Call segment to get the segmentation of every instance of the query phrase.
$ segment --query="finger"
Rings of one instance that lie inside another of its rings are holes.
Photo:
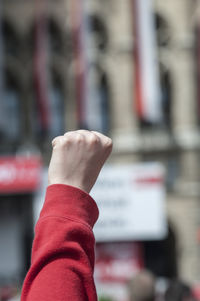
[[[84,129],[80,129],[75,132],[78,132],[85,134],[90,133],[91,133],[91,131]]]
[[[85,135],[83,136],[87,138],[91,136],[92,132],[88,130],[80,129],[81,130],[78,130],[75,132],[83,135]]]
[[[103,144],[104,145],[108,147],[112,148],[112,142],[111,138],[108,137],[101,133],[96,131],[92,131],[92,133],[93,133],[98,137],[99,137]]]
[[[108,137],[101,133],[96,131],[90,131],[99,137],[100,139],[104,140],[104,139],[108,138]]]
[[[80,129],[81,130],[77,130],[76,132],[82,135],[83,135],[86,140],[87,141],[92,145],[96,145],[100,143],[101,145],[101,140],[99,136],[98,136],[94,133],[93,132],[88,130]]]
[[[55,137],[52,141],[52,145],[53,147],[57,144],[58,140],[59,140],[64,136],[59,136]]]
[[[69,137],[67,136],[75,135],[73,134],[77,131],[69,131],[65,133],[64,136],[65,137]]]
[[[90,137],[91,133],[90,131],[82,129],[79,130],[66,132],[64,135],[67,139],[67,137],[80,138],[86,138]]]

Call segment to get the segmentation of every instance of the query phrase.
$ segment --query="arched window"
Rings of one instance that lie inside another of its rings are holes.
[[[35,46],[35,42],[38,37],[38,35],[42,34],[44,39],[45,37],[45,42],[47,47],[47,51],[51,54],[64,55],[67,53],[68,56],[69,54],[69,50],[70,52],[72,47],[71,44],[71,40],[69,36],[69,32],[63,30],[63,26],[60,26],[59,23],[55,20],[51,18],[46,18],[44,24],[39,24],[41,23],[37,21],[31,26],[31,30],[28,32],[27,37],[28,44],[30,53],[34,53],[33,52]]]
[[[91,29],[94,41],[95,46],[100,50],[98,51],[104,51],[108,45],[108,35],[105,24],[104,23],[99,17],[95,15],[91,15],[90,18]]]
[[[11,142],[16,142],[20,139],[21,129],[21,110],[20,95],[19,88],[17,82],[15,78],[11,73],[6,70],[4,73],[5,74],[4,83],[4,88],[1,92],[0,117],[1,115],[0,122],[0,136],[3,140]]]
[[[169,27],[165,19],[157,13],[155,15],[155,25],[156,29],[157,43],[159,47],[167,47],[169,45],[170,39]]]

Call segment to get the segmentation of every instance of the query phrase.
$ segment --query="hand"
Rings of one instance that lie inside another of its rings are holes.
[[[52,142],[53,150],[51,159],[49,167],[48,178],[49,185],[54,184],[64,184],[73,186],[81,189],[89,193],[95,183],[101,169],[106,160],[110,154],[112,150],[112,140],[104,135],[93,131],[79,130],[72,132],[68,132],[62,136],[56,137]]]

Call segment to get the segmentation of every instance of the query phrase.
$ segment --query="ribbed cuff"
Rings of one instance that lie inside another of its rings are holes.
[[[67,218],[68,217],[72,218],[79,221],[88,224],[92,229],[99,216],[99,211],[96,203],[90,195],[83,191],[75,187],[67,185],[61,184],[54,184],[47,187],[45,202],[42,210],[40,216],[42,218],[48,216],[58,216]]]

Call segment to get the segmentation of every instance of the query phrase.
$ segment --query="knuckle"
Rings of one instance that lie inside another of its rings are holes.
[[[71,144],[75,143],[73,142],[76,141],[77,133],[72,131],[65,133],[64,136],[64,142],[65,140],[64,144],[66,145]]]
[[[76,143],[80,144],[81,143],[84,141],[84,136],[80,133],[77,132],[75,135],[75,139]]]
[[[60,136],[55,137],[52,141],[52,147],[55,148],[58,144],[59,146],[60,140],[62,137]]]
[[[107,137],[105,141],[105,145],[104,143],[106,149],[112,149],[113,145],[112,139],[111,139]]]
[[[71,143],[71,141],[70,137],[63,135],[65,136],[59,136],[55,138],[52,142],[52,145],[54,149],[57,148],[63,148],[67,146],[67,145]]]
[[[70,131],[68,132],[66,132],[63,137],[66,139],[70,139],[74,136],[74,132]]]
[[[76,131],[77,133],[84,134],[88,134],[89,132],[89,131],[84,129],[80,129]]]
[[[61,146],[64,147],[65,147],[71,144],[72,140],[70,136],[66,137],[62,137],[64,138],[61,140]]]
[[[91,146],[92,145],[97,145],[98,144],[100,139],[99,138],[99,137],[94,134],[91,134],[90,139]]]

